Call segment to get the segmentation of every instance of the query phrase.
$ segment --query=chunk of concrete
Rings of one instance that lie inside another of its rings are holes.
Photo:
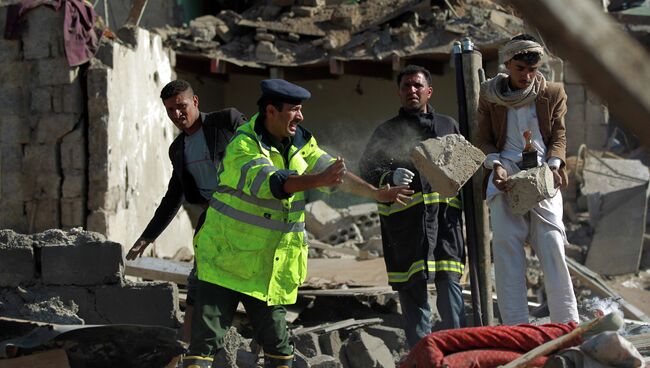
[[[320,349],[322,353],[330,356],[339,357],[341,352],[342,343],[338,329],[330,332],[324,333],[319,335],[318,338]]]
[[[429,139],[420,143],[411,150],[411,160],[422,176],[431,186],[434,191],[445,197],[455,196],[463,185],[468,181],[480,167],[485,159],[485,155],[462,136],[457,134],[451,134],[442,137]]]
[[[124,269],[121,244],[107,241],[105,242],[90,242],[82,244],[70,244],[44,245],[41,250],[42,283],[49,285],[96,285],[118,283],[122,280]]]
[[[327,355],[319,355],[308,359],[308,362],[311,368],[341,368],[344,366],[338,360],[331,356]]]
[[[224,23],[215,16],[211,15],[205,15],[191,20],[189,25],[192,37],[203,40],[209,41],[213,39],[217,33],[216,26],[218,22]]]
[[[305,215],[306,229],[316,237],[316,239],[332,244],[338,244],[350,240],[361,240],[361,234],[359,228],[353,223],[353,219],[344,217],[337,211],[330,207],[324,201],[320,200],[306,204]]]
[[[407,354],[409,350],[406,339],[404,330],[400,328],[380,325],[376,325],[374,326],[369,326],[364,329],[367,333],[382,340],[386,345],[396,359]]]
[[[255,49],[255,55],[257,59],[264,61],[272,61],[280,58],[281,54],[272,42],[266,41],[259,41]]]
[[[18,245],[2,244],[2,239],[0,236],[0,287],[15,287],[21,285],[27,285],[35,283],[35,268],[34,251],[32,247],[27,245]]]
[[[319,343],[319,338],[317,334],[308,332],[303,334],[297,335],[292,338],[295,348],[305,356],[308,357],[314,357],[321,354]]]
[[[525,214],[543,200],[553,197],[558,192],[554,185],[553,174],[546,163],[539,167],[521,171],[513,175],[508,178],[508,184],[511,188],[506,193],[506,200],[512,212],[517,215],[521,215]]]
[[[375,203],[367,203],[363,204],[353,205],[341,210],[341,214],[345,217],[350,217],[352,219],[359,229],[363,238],[368,239],[375,236],[380,236],[381,232],[379,216],[377,206]]]
[[[392,354],[382,340],[369,334],[362,330],[355,330],[350,336],[346,342],[344,348],[346,360],[349,364],[350,368],[387,368],[396,366]]]
[[[616,275],[636,272],[639,268],[643,246],[643,240],[645,232],[650,175],[647,167],[637,160],[597,158],[589,156],[585,164],[583,177],[584,183],[581,191],[587,198],[590,221],[590,225],[595,229],[585,262],[585,265],[595,272],[606,275]]]
[[[110,324],[132,324],[157,325],[175,328],[179,326],[178,291],[176,284],[168,282],[149,282],[145,283],[126,283],[122,285],[110,285],[97,287],[95,291],[97,312],[105,318]]]

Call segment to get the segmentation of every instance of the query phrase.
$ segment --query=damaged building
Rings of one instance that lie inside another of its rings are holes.
[[[129,336],[134,342],[152,335],[167,351],[149,355],[129,352],[128,359],[153,366],[172,366],[184,347],[175,334],[181,323],[186,294],[186,277],[191,268],[193,224],[201,209],[184,205],[144,258],[126,262],[122,256],[145,228],[165,192],[172,171],[167,149],[178,132],[169,121],[159,96],[163,86],[176,77],[190,82],[199,98],[201,112],[234,106],[249,117],[255,114],[260,80],[279,77],[299,84],[312,92],[312,99],[304,105],[305,126],[316,135],[325,151],[344,157],[355,172],[365,144],[376,126],[398,111],[395,76],[406,64],[424,65],[432,74],[432,104],[437,112],[459,118],[456,72],[451,53],[454,41],[469,37],[480,54],[486,78],[499,72],[498,48],[514,35],[526,32],[542,36],[509,2],[486,0],[291,0],[199,2],[187,1],[97,1],[94,5],[70,0],[38,2],[0,1],[0,23],[6,34],[0,41],[0,93],[9,111],[0,119],[0,230],[0,266],[0,364],[46,353],[51,361],[66,360],[70,366],[84,366],[98,346],[111,346],[114,352],[128,352],[129,344],[83,337],[83,332],[61,325],[103,325],[88,336]],[[605,304],[622,311],[626,319],[625,334],[643,356],[650,356],[647,346],[650,254],[647,208],[649,175],[647,150],[607,107],[611,104],[592,91],[571,62],[553,55],[553,44],[542,70],[548,81],[563,82],[568,96],[567,129],[567,161],[571,185],[563,192],[568,241],[566,251],[583,318],[592,318]],[[395,367],[408,353],[397,295],[388,285],[383,257],[377,205],[338,192],[331,195],[309,192],[305,223],[310,245],[309,275],[288,315],[299,367]],[[621,28],[648,47],[650,5],[637,2],[591,0]],[[239,313],[223,356],[230,366],[256,367],[259,351],[244,313]],[[539,324],[548,320],[539,261],[531,252],[527,277],[531,313]],[[128,366],[129,362],[117,354],[103,354],[97,366]],[[31,343],[15,338],[39,330],[51,331]],[[466,292],[466,312],[471,316],[470,292]],[[108,327],[133,324],[146,326],[139,329]],[[76,355],[66,344],[78,344]]]

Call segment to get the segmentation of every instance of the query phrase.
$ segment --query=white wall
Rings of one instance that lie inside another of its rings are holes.
[[[110,239],[130,247],[144,229],[165,192],[172,170],[168,154],[169,145],[176,134],[172,124],[167,117],[159,96],[161,88],[172,79],[173,72],[167,52],[162,46],[160,37],[139,28],[137,32],[138,45],[135,50],[116,43],[111,45],[112,56],[108,56],[106,62],[112,63],[112,68],[100,63],[89,70],[89,139],[90,143],[89,180],[89,201],[90,215],[88,219],[88,230],[103,232]],[[192,230],[188,215],[182,209],[156,243],[155,252],[157,256],[165,257],[174,255],[178,248],[191,246]]]

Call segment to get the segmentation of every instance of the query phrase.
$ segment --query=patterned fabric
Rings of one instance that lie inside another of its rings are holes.
[[[476,365],[462,365],[457,361],[462,355],[451,357],[454,353],[472,351],[479,349],[502,349],[523,354],[547,342],[569,333],[576,328],[577,323],[572,322],[565,324],[547,324],[539,326],[524,324],[516,326],[502,326],[476,327],[441,331],[432,333],[420,341],[411,351],[405,360],[401,363],[400,368],[424,368],[428,367],[435,368],[448,366],[456,368],[465,366],[472,367],[492,367],[497,365],[482,364]],[[577,338],[570,341],[559,349],[562,349],[577,345],[582,342]],[[449,365],[444,365],[446,357],[454,360],[457,364]],[[462,364],[470,364],[472,359],[477,358],[473,353],[466,356],[470,361]],[[492,359],[499,354],[489,354]]]

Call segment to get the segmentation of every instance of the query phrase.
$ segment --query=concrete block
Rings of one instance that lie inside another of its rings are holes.
[[[48,174],[46,173],[39,175],[37,171],[33,171],[23,175],[23,180],[24,186],[23,190],[25,199],[33,198],[38,199],[56,199],[60,198],[61,178],[58,174]]]
[[[427,180],[434,190],[444,197],[451,197],[456,195],[464,184],[481,166],[485,158],[483,153],[460,135],[456,134],[451,134],[439,138],[429,139],[420,143],[411,150],[411,159],[422,176],[422,180]]]
[[[408,353],[409,349],[406,339],[404,329],[387,326],[376,325],[364,328],[365,332],[382,340],[386,345],[393,355],[393,357],[401,357]]]
[[[34,251],[31,246],[22,246],[3,244],[3,240],[0,236],[0,287],[15,287],[21,285],[29,285],[35,283],[35,268]]]
[[[87,213],[86,205],[86,201],[82,198],[63,198],[60,203],[61,209],[61,226],[65,228],[83,227],[85,225],[86,211]]]
[[[264,32],[257,32],[255,36],[255,40],[258,41],[263,41],[274,42],[275,40],[275,36],[272,34]]]
[[[54,110],[53,109],[51,87],[41,87],[31,91],[30,108],[31,112],[42,113],[48,113]]]
[[[79,309],[77,315],[84,320],[85,324],[105,324],[110,322],[100,314],[96,309],[96,299],[92,288],[68,286],[63,287],[59,286],[48,286],[38,290],[49,296],[58,296],[64,304],[68,304],[73,303],[77,305]]]
[[[321,354],[319,343],[319,336],[314,333],[306,333],[294,336],[293,336],[292,340],[293,340],[295,348],[305,356],[308,357],[314,357]]]
[[[36,139],[38,143],[55,143],[65,135],[73,130],[79,119],[79,114],[70,114],[64,113],[62,114],[49,114],[43,115],[39,118],[36,130]]]
[[[0,200],[0,213],[4,214],[0,218],[0,228],[7,229],[13,229],[22,232],[27,232],[27,219],[25,211],[25,203],[21,200]]]
[[[86,167],[87,154],[85,152],[86,143],[82,128],[79,127],[67,135],[62,139],[60,148],[61,168],[65,171],[75,170],[76,171],[84,171]]]
[[[308,359],[308,362],[311,368],[343,368],[343,365],[335,358],[331,356],[327,355],[319,355]]]
[[[587,125],[585,121],[585,104],[577,104],[569,107],[565,116],[567,143],[567,154],[571,155],[575,155],[580,145],[585,143],[587,131]]]
[[[646,225],[647,205],[650,177],[647,167],[637,160],[609,159],[602,158],[598,160],[590,158],[586,162],[583,176],[584,184],[581,191],[587,198],[590,222],[594,232],[585,262],[585,265],[595,272],[606,275],[616,275],[637,272],[640,262]]]
[[[73,172],[75,173],[65,174],[63,178],[62,193],[62,198],[76,198],[84,196],[86,192],[86,178],[83,172]]]
[[[38,86],[48,86],[62,84],[69,84],[75,81],[77,78],[79,67],[70,67],[68,64],[67,59],[63,58],[58,58],[54,59],[42,59],[37,62],[37,66]]]
[[[584,85],[578,84],[565,84],[565,91],[567,95],[567,105],[569,109],[573,106],[577,105],[584,104],[586,100],[586,89]]]
[[[331,244],[338,244],[332,243],[344,238],[357,238],[356,233],[360,231],[357,227],[355,230],[352,218],[344,218],[340,213],[329,206],[324,201],[320,200],[306,205],[305,217],[307,230],[314,235],[317,239],[325,241]]]
[[[513,15],[500,11],[496,10],[492,10],[489,14],[490,21],[503,28],[509,30],[514,33],[518,32],[519,30],[523,29],[523,23],[522,19]]]
[[[567,63],[563,64],[565,65],[564,70],[564,82],[568,84],[584,84],[584,82],[581,77],[577,74],[574,68],[567,62]]]
[[[595,125],[607,125],[609,120],[609,112],[607,107],[601,104],[587,103],[585,113],[585,119],[590,128]]]
[[[322,353],[330,356],[339,357],[341,352],[342,347],[342,343],[339,332],[338,330],[333,331],[321,334],[318,337],[319,346]]]
[[[375,203],[368,203],[364,204],[360,204],[351,206],[341,212],[346,217],[351,217],[354,222],[360,230],[361,234],[364,239],[368,239],[372,237],[381,235],[380,221],[377,206]]]
[[[62,107],[61,112],[67,113],[80,114],[83,112],[84,108],[83,103],[84,103],[83,92],[79,80],[77,80],[71,84],[67,84],[62,86]]]
[[[26,28],[22,33],[22,37],[24,58],[28,60],[39,59],[62,56],[61,50],[63,50],[63,17],[64,15],[62,11],[58,11],[46,6],[39,6],[27,12],[25,16],[27,19]]]
[[[165,282],[148,282],[146,283],[127,283],[123,285],[102,286],[95,289],[96,307],[98,313],[107,319],[108,323],[117,324],[130,324],[157,325],[175,328],[179,326],[178,291],[176,284]]]
[[[24,184],[24,180],[23,176],[20,172],[20,170],[16,171],[4,171],[0,176],[0,199],[6,199],[12,201],[21,201],[25,199]],[[3,162],[5,157],[2,157]],[[2,165],[1,168],[5,168]],[[4,211],[2,215],[5,215]],[[6,214],[7,216],[10,214]]]
[[[15,61],[19,61],[21,58],[21,45],[19,40],[7,40],[3,38],[0,38],[0,63],[6,63]],[[4,24],[4,22],[0,23],[0,24]]]
[[[391,368],[395,366],[392,354],[381,339],[370,335],[362,330],[356,330],[349,337],[344,346],[345,356],[350,368],[366,368],[370,367],[379,368]]]
[[[27,113],[29,112],[29,100],[30,98],[29,89],[24,83],[17,86],[13,85],[3,84],[2,88],[0,88],[0,100],[7,106],[11,106],[12,111],[18,114]]]
[[[362,21],[362,17],[359,11],[359,7],[355,4],[356,5],[343,5],[336,7],[332,13],[330,20],[332,24],[345,28],[349,29],[360,25]]]
[[[3,63],[0,67],[0,79],[3,83],[3,89],[10,87],[14,88],[19,87],[25,87],[30,78],[32,67],[32,63],[21,61],[17,61],[15,62],[11,62]]]
[[[506,192],[506,199],[511,210],[514,214],[519,215],[525,214],[543,200],[553,197],[557,193],[557,189],[554,188],[553,173],[545,162],[544,166],[522,171],[508,178],[508,183],[510,190]]]
[[[608,125],[596,125],[584,124],[587,125],[586,134],[584,142],[589,148],[598,150],[602,150],[606,146],[608,137]]]
[[[25,202],[26,219],[28,219],[29,231],[38,232],[60,227],[59,219],[60,215],[59,199],[46,199],[37,199]]]
[[[22,115],[8,113],[3,116],[2,120],[0,120],[0,130],[3,134],[0,134],[0,145],[10,144],[12,145],[29,143],[31,130],[30,128],[29,119]]]
[[[57,154],[56,145],[52,144],[47,145],[29,144],[24,147],[24,153],[22,165],[23,169],[23,173],[28,174],[32,173],[47,174],[58,174]]]
[[[119,283],[123,276],[124,267],[121,244],[107,241],[105,242],[91,242],[80,244],[46,245],[41,248],[42,283],[50,285],[98,285],[110,283]]]

